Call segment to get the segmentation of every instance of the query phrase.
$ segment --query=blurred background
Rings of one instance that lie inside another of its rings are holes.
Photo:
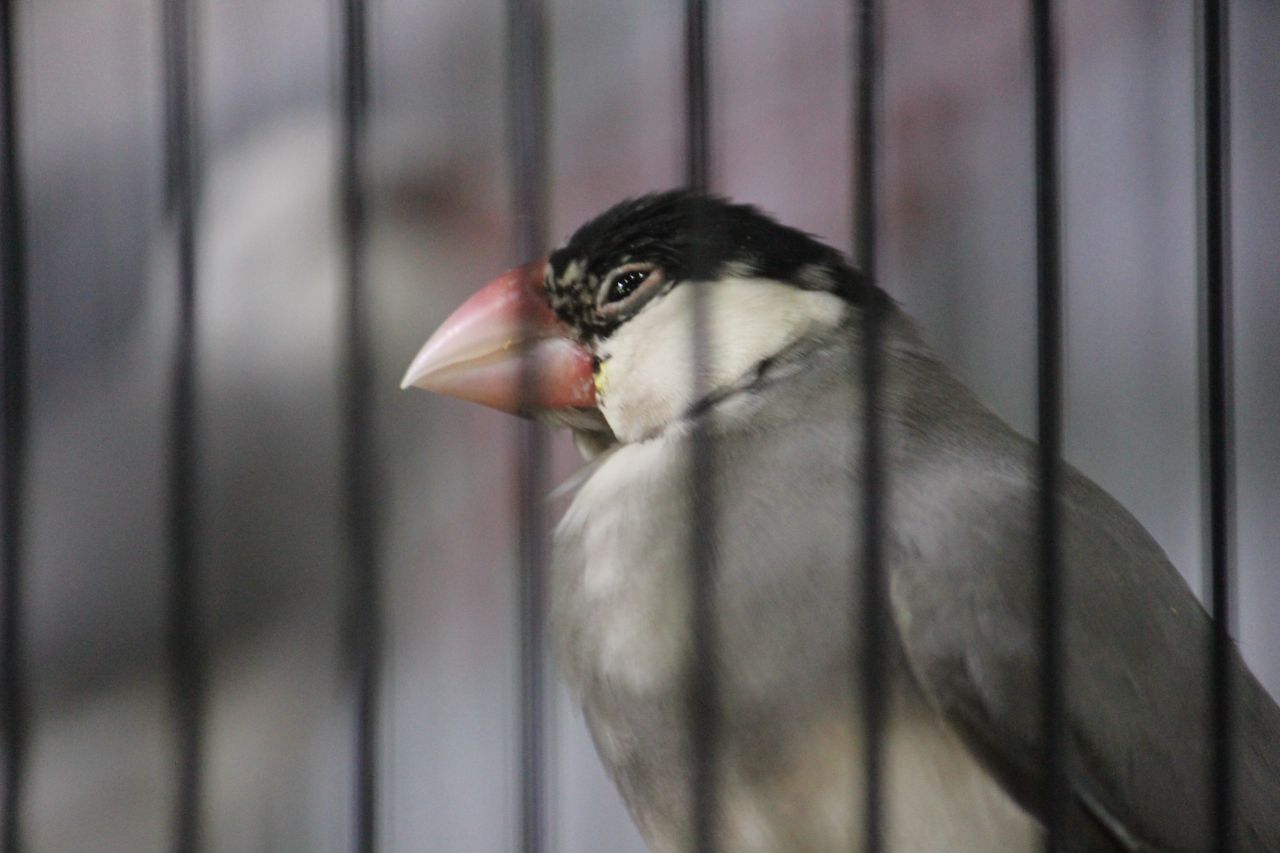
[[[211,851],[344,851],[351,836],[350,696],[340,651],[345,566],[339,509],[340,251],[335,200],[338,15],[330,0],[211,0],[197,5],[202,187],[199,271],[200,590],[210,654],[205,821]],[[167,391],[176,302],[172,244],[163,209],[163,90],[159,3],[149,0],[46,0],[18,5],[22,134],[30,247],[32,434],[28,520],[28,658],[34,706],[26,811],[32,851],[142,851],[168,848],[174,786],[164,638]],[[502,415],[446,398],[396,391],[401,373],[424,338],[468,293],[514,262],[505,95],[505,3],[471,0],[374,0],[370,5],[372,222],[371,268],[386,634],[380,753],[380,821],[386,850],[514,850],[517,812],[516,424]],[[1061,3],[1066,339],[1066,457],[1121,499],[1155,536],[1195,589],[1204,589],[1197,355],[1193,6],[1166,0],[1073,0]],[[1034,431],[1034,273],[1028,30],[1023,0],[899,0],[887,3],[882,284],[922,323],[932,343],[993,408],[1025,434]],[[1236,372],[1238,638],[1246,659],[1273,694],[1280,692],[1280,127],[1280,6],[1264,0],[1231,3],[1231,200]],[[844,0],[737,0],[712,6],[712,186],[846,248],[851,236],[849,13]],[[682,4],[672,0],[554,0],[548,3],[552,242],[623,196],[676,185],[683,174]],[[552,850],[643,850],[570,702],[561,694],[553,721]],[[578,464],[566,436],[552,441],[557,481]]]

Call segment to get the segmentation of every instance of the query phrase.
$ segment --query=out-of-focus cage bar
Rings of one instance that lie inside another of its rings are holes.
[[[1066,778],[1062,735],[1065,697],[1062,658],[1063,589],[1059,507],[1061,476],[1062,428],[1062,332],[1060,203],[1058,153],[1058,94],[1056,33],[1053,4],[1048,0],[1032,0],[1031,29],[1034,116],[1033,120],[1037,313],[1037,421],[1038,517],[1040,572],[1041,664],[1041,733],[1043,750],[1041,816],[1045,831],[1045,850],[1052,853],[1066,849],[1068,841],[1065,830],[1067,801]]]
[[[378,846],[378,725],[382,627],[379,588],[376,461],[374,427],[374,372],[369,300],[366,283],[368,234],[365,162],[368,114],[367,12],[363,0],[341,0],[341,41],[338,178],[344,258],[344,310],[342,334],[344,348],[343,409],[343,482],[349,582],[346,644],[354,683],[352,780],[354,807],[353,848],[361,853],[372,853]]]
[[[709,88],[708,23],[708,0],[686,0],[685,45],[686,116],[685,121],[685,181],[690,188],[706,190],[709,186],[710,162]]]
[[[531,419],[522,419],[517,425],[518,572],[519,700],[519,838],[523,853],[538,853],[547,846],[547,692],[545,688],[547,541],[544,503],[547,449],[543,428]],[[533,263],[545,253],[547,229],[546,137],[547,133],[545,31],[545,12],[541,0],[509,0],[507,21],[509,45],[508,88],[514,224],[512,236],[518,263]],[[538,378],[529,343],[523,351],[520,394],[522,412],[526,401],[535,397]],[[521,322],[528,327],[535,319],[526,313]]]
[[[854,470],[852,507],[861,507],[861,519],[850,519],[850,525],[861,525],[862,549],[850,555],[852,577],[862,582],[852,584],[851,639],[854,663],[861,662],[860,671],[849,674],[856,698],[852,706],[861,708],[864,735],[862,816],[863,851],[878,853],[884,848],[884,744],[888,689],[885,656],[888,618],[884,579],[883,540],[885,502],[885,475],[882,457],[881,359],[882,304],[876,298],[868,298],[863,309],[861,346],[851,347],[851,371],[863,384],[863,411],[850,414],[861,421],[851,432],[863,435],[861,479]],[[878,141],[881,94],[881,6],[877,0],[855,0],[851,7],[851,20],[855,22],[856,40],[851,39],[854,104],[852,191],[854,261],[869,284],[879,285],[876,230],[878,225]]]
[[[0,655],[0,703],[0,724],[4,753],[1,843],[6,853],[22,849],[22,814],[27,748],[27,694],[23,662],[23,570],[24,566],[26,478],[28,455],[28,319],[26,251],[20,153],[20,134],[14,1],[0,0],[0,219],[0,256],[3,260],[3,294],[0,299],[2,393],[3,491],[0,500],[3,515],[0,519],[0,642],[4,643]]]
[[[715,446],[709,416],[694,418],[690,435],[689,480],[691,507],[689,522],[689,549],[691,646],[688,721],[692,739],[691,810],[691,848],[702,853],[717,850],[716,836],[720,812],[718,761],[720,734],[716,627],[714,605],[716,585],[714,554],[717,520],[712,482],[715,468]],[[709,3],[705,0],[685,0],[685,178],[688,188],[708,192],[711,181],[710,75]],[[706,287],[694,287],[691,322],[694,400],[703,398],[711,353]],[[696,232],[707,225],[698,220],[696,211],[690,227]],[[694,252],[699,252],[700,241],[693,240]]]
[[[1232,423],[1231,362],[1232,334],[1230,288],[1229,230],[1228,95],[1228,35],[1227,4],[1221,0],[1203,0],[1198,5],[1197,95],[1200,285],[1202,293],[1202,442],[1204,458],[1210,607],[1214,618],[1210,652],[1212,676],[1209,680],[1212,733],[1212,849],[1221,853],[1234,849],[1233,694],[1231,674],[1232,568]]]
[[[204,653],[199,620],[200,601],[197,568],[198,511],[196,394],[197,314],[197,219],[199,204],[199,162],[197,154],[196,62],[198,35],[191,0],[166,0],[163,6],[165,108],[166,212],[174,247],[173,286],[177,295],[170,387],[167,534],[169,564],[167,618],[170,683],[175,746],[173,848],[184,853],[201,849],[201,797],[203,766]]]

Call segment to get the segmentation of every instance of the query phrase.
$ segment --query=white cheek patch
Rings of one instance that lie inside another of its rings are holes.
[[[681,415],[693,404],[696,387],[706,393],[733,385],[763,360],[771,357],[806,334],[838,324],[846,313],[843,301],[830,293],[804,290],[771,279],[731,278],[704,284],[683,284],[652,301],[615,331],[599,350],[607,372],[607,384],[600,397],[600,409],[617,437],[626,442],[649,436]],[[705,321],[703,378],[694,383],[694,288],[701,289]]]

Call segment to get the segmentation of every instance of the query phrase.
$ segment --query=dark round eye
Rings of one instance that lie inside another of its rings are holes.
[[[644,269],[636,269],[623,272],[614,279],[609,286],[604,300],[606,304],[623,300],[636,290],[650,275],[650,270]]]
[[[602,318],[619,318],[637,311],[654,296],[661,292],[665,281],[661,268],[653,263],[641,261],[626,264],[613,270],[602,283],[596,297],[596,310]]]

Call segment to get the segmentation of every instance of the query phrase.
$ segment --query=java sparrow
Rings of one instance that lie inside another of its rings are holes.
[[[719,851],[857,850],[861,837],[862,734],[854,682],[860,655],[857,569],[863,392],[857,380],[863,312],[876,300],[883,308],[883,454],[887,480],[884,541],[890,624],[884,791],[888,851],[1021,851],[1042,845],[1038,574],[1034,446],[986,408],[925,345],[910,319],[834,249],[755,210],[714,196],[677,191],[626,200],[585,225],[548,258],[505,274],[462,305],[421,349],[402,382],[569,426],[590,461],[553,536],[552,627],[559,666],[583,710],[598,751],[651,850],[684,851],[693,846],[691,729],[686,699],[691,669],[690,536],[712,537],[714,666],[718,713],[712,842]],[[1067,465],[1061,490],[1069,850],[1194,852],[1211,846],[1210,619],[1155,541],[1118,501]],[[1230,675],[1235,689],[1235,845],[1241,851],[1280,851],[1280,710],[1233,650]],[[691,530],[690,442],[697,423],[713,438],[714,530]],[[697,291],[703,296],[704,351],[695,359],[691,314]],[[521,402],[520,353],[532,359],[538,381]]]

